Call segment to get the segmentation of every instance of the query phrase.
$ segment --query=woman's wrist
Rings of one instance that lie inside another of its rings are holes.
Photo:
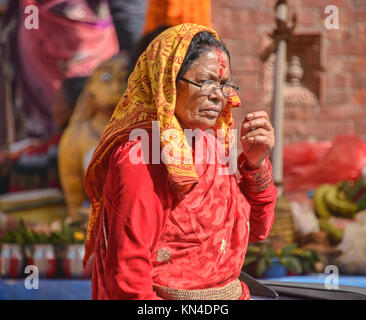
[[[266,164],[266,159],[268,158],[263,159],[259,164],[254,164],[249,162],[245,159],[244,154],[241,154],[238,160],[239,165],[239,169],[243,169],[248,171],[252,171],[257,170],[261,168]]]
[[[266,161],[266,159],[264,159],[258,164],[254,164],[247,161],[246,160],[247,164],[246,167],[247,167],[249,171],[250,169],[250,171],[259,169],[265,165]]]
[[[255,169],[251,169],[248,165],[246,160],[243,154],[241,154],[238,159],[239,169],[241,175],[246,186],[251,190],[256,192],[261,191],[265,189],[273,182],[272,167],[268,157],[265,158],[261,167]]]

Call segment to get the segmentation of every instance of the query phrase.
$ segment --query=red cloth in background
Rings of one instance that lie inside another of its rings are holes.
[[[96,246],[92,284],[92,299],[160,299],[153,289],[153,284],[184,289],[199,289],[222,286],[238,278],[243,264],[248,242],[263,240],[268,235],[274,219],[274,209],[277,192],[272,182],[264,191],[254,191],[252,180],[238,183],[234,175],[219,175],[220,164],[209,164],[195,165],[199,178],[199,183],[182,199],[178,199],[170,192],[165,164],[131,164],[128,154],[133,147],[135,152],[141,152],[141,142],[129,142],[124,146],[117,147],[110,158],[109,169],[104,188],[104,218],[106,230],[107,251],[102,223],[100,225]],[[246,285],[242,283],[243,291],[242,300],[249,293]]]
[[[86,0],[51,0],[41,4],[34,0],[21,0],[20,13],[20,27],[18,31],[18,58],[17,65],[21,91],[26,122],[31,122],[27,129],[32,136],[43,137],[48,137],[54,128],[52,121],[51,109],[54,99],[54,95],[61,85],[63,78],[89,76],[97,66],[119,52],[119,47],[114,25],[110,15],[99,17],[91,10]],[[39,29],[28,29],[24,27],[25,21],[31,15],[24,10],[31,5],[37,6],[39,15]],[[100,1],[108,9],[107,3]]]
[[[7,192],[11,193],[45,188],[56,188],[61,189],[58,171],[58,149],[59,141],[61,137],[61,133],[54,133],[48,140],[40,142],[26,149],[15,159],[13,161],[12,169],[9,174],[10,178],[9,184]]]
[[[361,170],[366,164],[366,144],[361,140],[359,136],[352,134],[338,136],[332,141],[326,141],[310,143],[311,142],[305,142],[288,145],[284,147],[284,187],[286,192],[303,191],[314,189],[321,184],[326,183],[335,183],[347,180],[354,181],[360,176]]]

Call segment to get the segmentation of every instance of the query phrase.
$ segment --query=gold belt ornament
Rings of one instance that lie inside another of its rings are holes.
[[[158,296],[164,299],[173,300],[239,300],[242,294],[242,288],[240,280],[236,278],[236,280],[230,282],[223,287],[219,287],[204,289],[197,289],[193,290],[179,289],[168,287],[161,286],[157,285],[153,285],[155,291]]]

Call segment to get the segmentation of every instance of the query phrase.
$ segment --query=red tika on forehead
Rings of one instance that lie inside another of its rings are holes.
[[[226,64],[222,54],[222,51],[216,47],[216,52],[218,59],[219,64],[220,62],[221,67],[219,71],[220,73],[220,78],[222,78],[224,69],[226,68]]]

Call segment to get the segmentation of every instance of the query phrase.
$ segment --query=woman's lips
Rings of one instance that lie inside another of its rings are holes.
[[[221,109],[212,109],[214,108],[210,109],[201,110],[200,113],[207,117],[212,118],[217,118],[221,111]]]

